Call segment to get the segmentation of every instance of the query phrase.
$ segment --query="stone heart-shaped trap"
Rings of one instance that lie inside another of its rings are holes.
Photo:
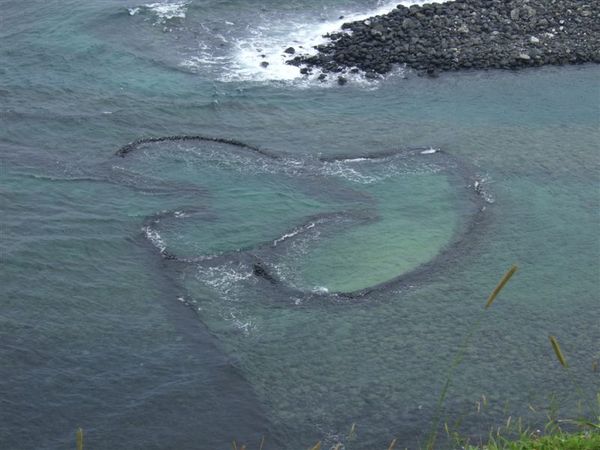
[[[422,148],[367,152],[361,155],[316,156],[288,155],[264,150],[237,141],[199,136],[167,136],[139,140],[123,146],[116,154],[124,159],[122,168],[137,176],[167,184],[181,194],[180,206],[148,216],[143,225],[144,235],[165,259],[193,266],[202,282],[210,286],[227,290],[234,282],[268,286],[290,298],[333,296],[337,298],[357,297],[420,279],[455,262],[465,250],[482,219],[488,197],[479,178],[470,165],[440,150]]]

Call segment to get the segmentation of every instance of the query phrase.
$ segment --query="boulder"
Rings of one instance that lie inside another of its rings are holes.
[[[253,274],[258,277],[266,280],[272,284],[277,284],[278,280],[269,273],[265,266],[260,263],[254,263],[253,266]]]
[[[335,73],[341,85],[347,79],[339,73],[358,67],[368,77],[378,78],[391,70],[394,65],[405,65],[421,74],[434,74],[448,70],[492,68],[513,69],[534,65],[597,62],[600,58],[600,16],[589,1],[577,0],[456,0],[443,3],[405,6],[399,5],[390,13],[365,20],[345,23],[342,28],[352,30],[352,34],[330,33],[330,42],[317,46],[317,55],[300,55],[289,59],[288,63],[301,66],[318,67],[325,73]]]

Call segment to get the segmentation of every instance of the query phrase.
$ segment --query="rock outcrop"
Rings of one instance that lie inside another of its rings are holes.
[[[306,74],[317,68],[326,73],[360,69],[370,78],[376,78],[390,71],[396,65],[405,65],[420,73],[434,76],[440,72],[464,69],[514,69],[551,64],[578,64],[591,62],[600,63],[600,3],[596,0],[458,0],[445,3],[414,5],[409,8],[399,5],[392,12],[363,21],[344,23],[342,31],[328,35],[330,42],[317,47],[317,55],[297,55],[287,63],[303,67]]]

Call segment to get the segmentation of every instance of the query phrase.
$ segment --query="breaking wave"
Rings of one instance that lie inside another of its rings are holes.
[[[149,3],[127,8],[129,16],[141,16],[154,25],[163,25],[163,31],[177,34],[177,40],[172,44],[178,46],[176,53],[181,54],[178,68],[190,72],[209,72],[222,82],[290,82],[298,87],[317,86],[331,87],[335,85],[334,80],[318,79],[318,71],[309,75],[302,75],[297,67],[286,63],[297,54],[316,54],[315,46],[328,42],[327,34],[342,32],[342,25],[347,22],[363,20],[392,11],[399,3],[406,6],[425,3],[420,0],[409,0],[399,1],[381,0],[367,9],[358,10],[356,6],[333,9],[321,6],[314,10],[301,12],[296,8],[279,8],[275,10],[248,5],[242,14],[225,5],[218,18],[203,5],[182,1]],[[366,86],[373,86],[373,80],[368,80],[359,73],[350,70],[344,76]]]
[[[155,21],[154,24],[163,24],[173,19],[185,19],[188,6],[188,2],[175,2],[171,3],[167,2],[158,2],[141,5],[141,6],[127,8],[130,16],[134,16],[138,14],[147,14],[153,17]]]

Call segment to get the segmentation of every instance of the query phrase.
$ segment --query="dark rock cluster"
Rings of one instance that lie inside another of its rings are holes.
[[[317,55],[297,55],[287,63],[303,67],[302,73],[308,74],[316,67],[323,72],[364,71],[369,79],[389,72],[395,64],[404,64],[420,73],[435,76],[438,72],[465,69],[514,69],[551,64],[577,64],[591,62],[600,63],[600,0],[457,0],[451,2],[410,6],[409,8],[399,5],[392,12],[363,21],[345,23],[342,27],[343,31],[328,35],[329,43],[317,47]]]

